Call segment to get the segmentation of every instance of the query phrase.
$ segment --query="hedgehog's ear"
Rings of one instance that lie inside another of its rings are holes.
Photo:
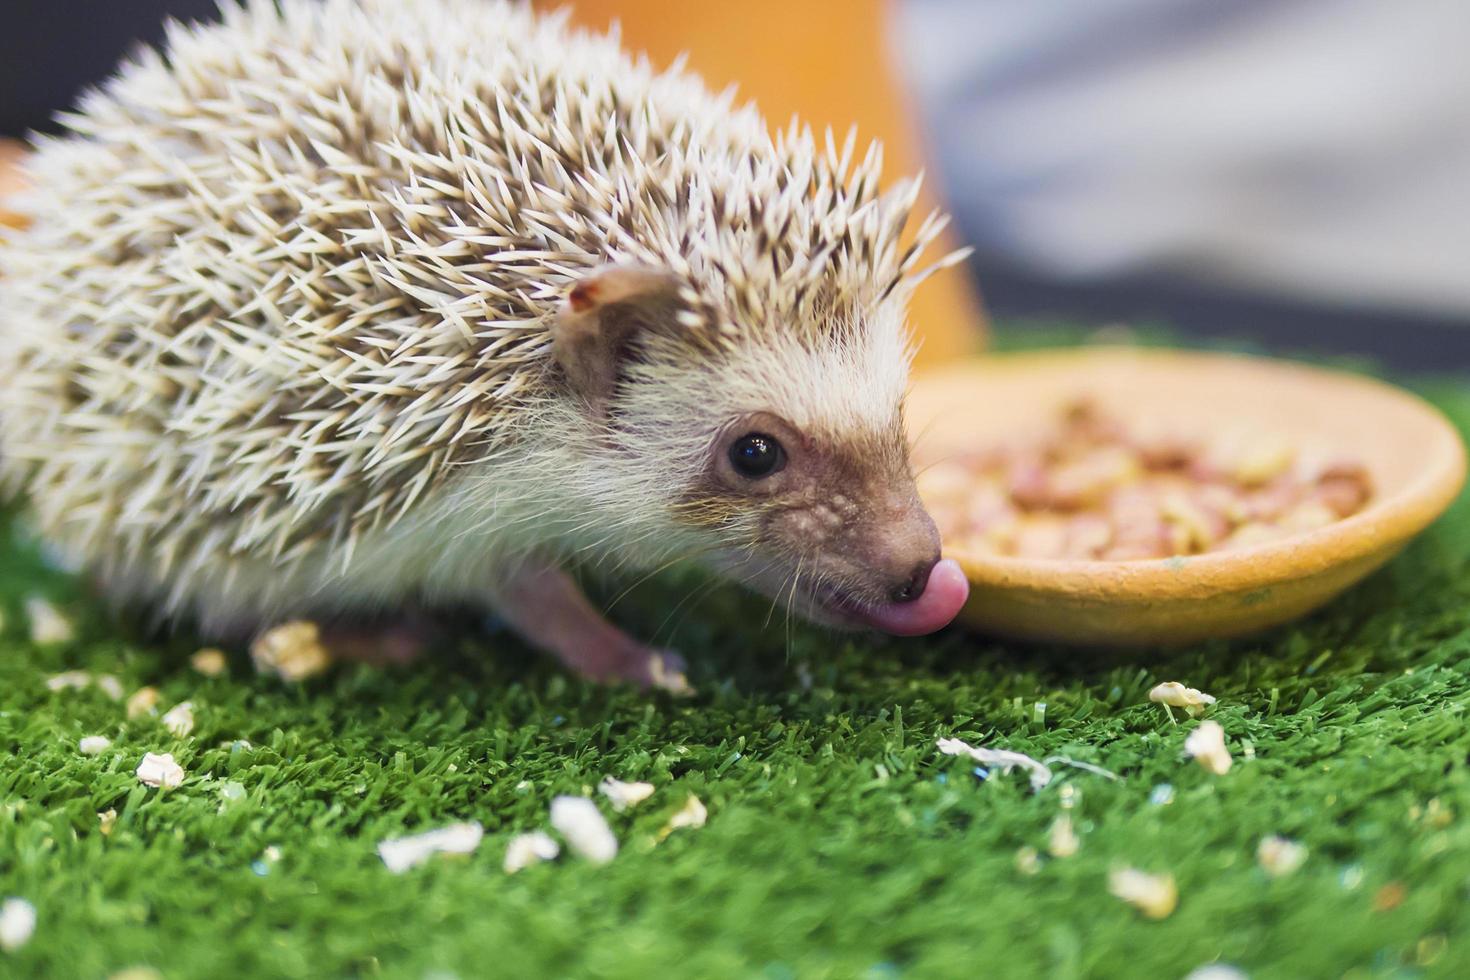
[[[644,265],[609,265],[590,272],[571,289],[551,327],[553,354],[571,388],[585,400],[594,416],[601,416],[616,384],[621,361],[626,355],[631,341],[641,330],[667,328],[673,321],[679,288],[678,280],[668,272]]]

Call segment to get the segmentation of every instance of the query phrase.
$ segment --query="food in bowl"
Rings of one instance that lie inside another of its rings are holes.
[[[928,467],[917,477],[920,492],[949,548],[958,547],[980,554],[1031,559],[1138,561],[1244,548],[1314,530],[1355,514],[1367,505],[1373,492],[1367,468],[1357,461],[1295,444],[1276,433],[1249,428],[1211,433],[1183,431],[1165,419],[1124,423],[1084,397],[1064,405],[1053,425],[1038,438],[952,454]]]

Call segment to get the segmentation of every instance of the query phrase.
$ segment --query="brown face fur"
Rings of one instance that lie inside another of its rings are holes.
[[[914,488],[900,421],[884,431],[836,440],[802,432],[782,418],[764,411],[734,418],[714,439],[704,476],[675,507],[680,520],[708,528],[742,528],[757,585],[800,575],[800,592],[792,586],[793,595],[815,619],[840,620],[844,608],[906,600],[921,588],[939,554],[939,537]],[[767,436],[780,445],[784,461],[772,473],[754,478],[741,472],[731,460],[731,447],[752,432]]]

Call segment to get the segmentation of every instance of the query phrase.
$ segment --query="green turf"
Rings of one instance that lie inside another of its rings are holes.
[[[7,622],[0,644],[0,895],[24,895],[40,912],[32,942],[0,961],[0,975],[100,978],[125,967],[150,964],[167,977],[342,976],[870,977],[1071,976],[1177,977],[1217,959],[1260,977],[1466,975],[1470,968],[1470,732],[1470,505],[1465,502],[1387,569],[1315,617],[1260,639],[1114,656],[1005,644],[955,632],[919,642],[843,639],[806,628],[762,630],[767,604],[721,590],[669,614],[683,586],[645,586],[614,611],[633,630],[671,642],[690,656],[701,695],[688,703],[598,689],[564,678],[504,636],[466,634],[438,659],[410,672],[346,669],[297,690],[253,675],[241,651],[233,651],[231,676],[206,681],[188,668],[189,638],[161,643],[109,620],[72,583],[13,540],[0,551],[0,594]],[[610,818],[625,850],[604,868],[566,859],[507,878],[499,865],[510,834],[544,826],[553,795],[587,791],[605,774],[653,781],[658,792],[637,810]],[[1178,678],[1212,693],[1238,764],[1217,778],[1180,757],[1190,721],[1174,726],[1145,696],[1154,682]],[[94,691],[47,692],[44,677],[68,667],[105,671],[196,705],[197,731],[182,742]],[[1117,781],[1070,769],[1037,794],[1020,774],[980,781],[970,763],[938,755],[934,738],[949,735],[1041,756],[1062,754],[1116,771]],[[487,827],[479,852],[393,877],[374,854],[379,839],[468,818]],[[1147,921],[1107,893],[1108,870],[1123,863],[1176,875],[1181,903],[1167,921]],[[83,631],[75,644],[37,651],[26,638],[20,599],[37,591],[63,602]],[[1040,847],[1069,792],[1081,850],[1028,876],[1015,868],[1018,847]],[[1312,852],[1297,874],[1272,881],[1255,862],[1257,841],[1275,832],[1301,840]],[[148,751],[174,751],[191,776],[170,793],[140,787],[132,771]],[[709,825],[652,841],[690,792],[708,802]],[[1463,427],[1470,427],[1470,385],[1420,384]],[[81,735],[108,734],[115,748],[93,759],[75,750]],[[111,837],[98,833],[97,811],[119,811]],[[226,781],[244,788],[243,801],[221,805]]]

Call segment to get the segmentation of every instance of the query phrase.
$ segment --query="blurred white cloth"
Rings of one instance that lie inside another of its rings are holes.
[[[915,92],[946,197],[968,238],[984,252],[1045,275],[1085,279],[1140,273],[1183,274],[1198,281],[1319,301],[1457,315],[1470,312],[1470,0],[1044,0],[897,0],[894,12],[899,59]]]

